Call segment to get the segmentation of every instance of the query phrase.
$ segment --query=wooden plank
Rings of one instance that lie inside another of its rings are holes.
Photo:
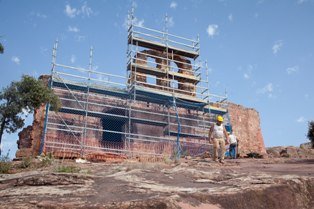
[[[129,44],[131,44],[143,47],[160,51],[165,51],[167,47],[166,45],[159,42],[147,40],[145,39],[133,36],[129,36],[128,43]],[[195,59],[199,56],[199,53],[195,51],[186,50],[171,46],[168,45],[168,52],[171,53],[173,52],[175,54],[190,58]]]
[[[175,79],[179,79],[182,78],[189,83],[193,82],[193,84],[196,84],[200,82],[200,78],[197,78],[197,77],[193,75],[189,75],[181,73],[170,71],[169,70],[169,74],[172,78],[173,75]]]
[[[225,113],[229,112],[226,110],[228,109],[213,106],[212,105],[208,105],[204,107],[206,108],[204,109],[207,109],[211,111]]]
[[[156,89],[142,86],[136,86],[137,89],[148,92],[156,94],[161,94],[169,97],[173,97],[173,93],[165,90],[160,89]],[[187,94],[174,93],[174,96],[177,98],[189,101],[201,103],[204,103],[205,101],[199,98],[193,96],[185,95]]]

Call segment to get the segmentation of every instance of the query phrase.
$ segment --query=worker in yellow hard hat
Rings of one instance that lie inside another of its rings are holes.
[[[220,146],[221,150],[219,162],[224,163],[224,159],[226,148],[225,149],[226,144],[229,144],[229,140],[227,132],[224,125],[223,124],[224,119],[223,118],[221,115],[218,115],[217,118],[216,123],[212,124],[209,131],[209,139],[213,144],[213,160],[216,162],[218,162],[218,150]]]

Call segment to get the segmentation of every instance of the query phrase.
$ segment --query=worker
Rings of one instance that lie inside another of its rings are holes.
[[[229,140],[227,132],[223,124],[223,118],[220,114],[219,116],[218,114],[216,123],[211,125],[209,132],[209,139],[213,144],[213,160],[216,162],[218,162],[218,152],[219,146],[221,150],[219,162],[222,163],[224,163],[224,158],[226,149],[224,145],[229,144]]]
[[[229,142],[230,142],[229,149],[229,155],[231,158],[232,159],[236,159],[237,153],[236,149],[237,147],[237,141],[238,141],[236,136],[232,134],[234,133],[232,132],[228,132]]]

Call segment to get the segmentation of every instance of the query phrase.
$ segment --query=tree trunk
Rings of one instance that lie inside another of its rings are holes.
[[[1,146],[2,136],[3,134],[6,121],[5,118],[1,121],[0,134],[0,157],[1,155]]]

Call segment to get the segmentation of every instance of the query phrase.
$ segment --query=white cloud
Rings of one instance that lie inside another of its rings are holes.
[[[29,14],[38,18],[46,19],[47,17],[47,15],[37,12],[32,12]]]
[[[45,56],[48,55],[48,48],[41,46],[40,49],[40,53]]]
[[[94,12],[93,11],[89,6],[88,8],[86,1],[83,6],[81,8],[80,13],[84,16],[90,17]]]
[[[245,68],[244,70],[241,65],[239,68],[238,66],[238,70],[239,70],[243,72],[243,78],[247,80],[251,79],[252,75],[252,73],[254,69],[256,66],[252,64],[248,64]]]
[[[310,96],[307,92],[304,96],[304,98],[308,100],[310,97]]]
[[[229,14],[228,18],[230,22],[233,22],[233,14]]]
[[[11,61],[18,65],[20,65],[20,59],[16,56],[12,56]]]
[[[135,16],[133,20],[133,25],[143,27],[144,25],[144,19],[138,20]],[[127,30],[128,30],[128,26],[131,24],[131,20],[130,20],[126,17],[122,26]]]
[[[68,4],[67,3],[64,13],[65,11],[65,13],[68,17],[73,18],[77,15],[78,12],[76,8],[70,8],[72,7]]]
[[[297,0],[297,4],[302,4],[308,1],[309,0]]]
[[[174,22],[173,17],[168,17],[167,26],[168,27],[173,27],[175,23]]]
[[[68,31],[71,32],[75,32],[76,33],[80,31],[79,28],[78,28],[74,26],[72,27],[73,26],[68,26]]]
[[[220,81],[216,81],[214,85],[216,87],[220,86],[221,82]]]
[[[273,54],[275,54],[276,55],[280,50],[283,46],[283,41],[281,40],[277,40],[279,41],[276,41],[272,47]]]
[[[94,14],[94,11],[88,6],[86,2],[84,2],[84,4],[80,7],[82,8],[71,8],[70,4],[68,4],[65,6],[65,10],[64,11],[67,16],[71,18],[73,18],[80,15],[83,17],[87,16],[88,17],[89,17]]]
[[[302,116],[301,116],[295,121],[298,123],[304,123],[306,119]]]
[[[260,94],[267,94],[268,96],[268,97],[272,98],[273,96],[273,94],[274,90],[273,85],[272,83],[268,83],[268,84],[264,86],[264,87],[257,90],[257,93]]]
[[[71,55],[70,61],[72,64],[75,63],[76,59],[76,56],[75,55]]]
[[[207,30],[206,30],[209,37],[212,37],[218,34],[218,25],[214,24],[212,24],[208,25],[208,26]]]
[[[170,8],[175,9],[176,9],[178,5],[177,3],[178,2],[172,1],[170,5]]]
[[[84,41],[86,37],[81,35],[76,35],[75,38],[75,40],[79,42]]]
[[[135,25],[143,27],[144,25],[144,20],[142,20],[144,19],[140,20],[136,23],[135,24]]]
[[[132,6],[133,8],[137,8],[138,6],[136,2],[134,1],[132,1]]]
[[[299,66],[294,66],[292,67],[288,67],[286,70],[287,74],[290,75],[294,73],[297,73],[299,70]]]
[[[39,19],[40,18],[46,19],[47,17],[47,15],[39,13],[36,13],[36,15]]]

